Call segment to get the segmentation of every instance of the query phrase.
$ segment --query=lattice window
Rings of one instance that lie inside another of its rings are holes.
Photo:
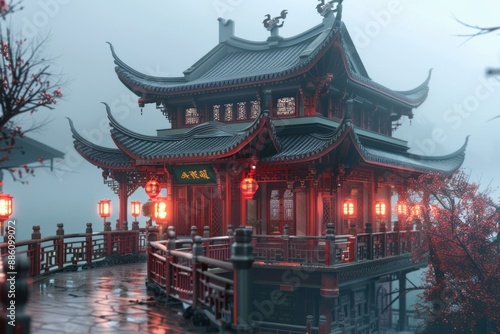
[[[334,214],[332,199],[331,197],[323,197],[323,216],[322,229],[321,233],[324,234],[326,233],[326,225],[334,222],[333,217],[333,212]]]
[[[220,236],[224,235],[223,233],[222,218],[223,212],[222,208],[223,208],[221,199],[213,198],[211,203],[212,207],[212,225],[211,223],[212,236]]]
[[[282,98],[278,99],[277,104],[277,115],[279,116],[283,116],[294,115],[295,113],[295,98],[291,97],[284,97],[286,98]]]
[[[270,212],[270,219],[273,220],[279,220],[280,201],[279,198],[279,190],[272,190],[271,192],[270,207],[271,211]]]
[[[288,189],[284,192],[283,196],[284,216],[284,220],[287,221],[292,221],[294,218],[294,209],[293,192],[289,189]]]
[[[213,108],[213,120],[218,121],[220,121],[220,107],[222,106],[218,105],[214,105]]]
[[[259,101],[251,101],[251,106],[250,117],[251,119],[255,119],[259,117],[261,110]]]
[[[233,121],[234,119],[233,112],[233,108],[234,104],[232,103],[228,104],[226,104],[224,105],[225,109],[224,114],[224,121]]]
[[[185,124],[199,124],[200,120],[200,118],[197,108],[187,108],[185,111]]]
[[[246,102],[241,102],[237,103],[237,120],[246,120],[247,118]]]

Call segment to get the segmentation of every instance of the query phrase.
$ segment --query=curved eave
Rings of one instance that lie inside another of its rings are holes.
[[[397,168],[398,170],[402,170],[419,173],[423,173],[436,172],[449,175],[458,170],[462,164],[465,158],[465,153],[468,142],[468,137],[467,137],[463,146],[456,151],[450,154],[441,156],[425,156],[408,153],[404,154],[398,154],[377,149],[364,147],[355,133],[356,147],[362,159],[368,164],[388,168]]]
[[[324,52],[327,47],[333,43],[333,38],[337,30],[336,25],[326,26],[303,52],[300,56],[295,64],[286,68],[273,72],[267,72],[263,74],[251,75],[244,75],[226,79],[202,80],[197,80],[187,81],[185,77],[179,78],[164,78],[148,76],[135,70],[120,60],[111,46],[112,53],[117,66],[115,70],[120,80],[129,90],[133,91],[136,95],[154,97],[162,97],[168,95],[172,95],[189,94],[201,92],[236,88],[245,85],[268,84],[293,78],[307,72],[316,62]]]
[[[385,97],[385,98],[411,108],[415,108],[421,105],[426,99],[428,95],[429,88],[428,86],[431,78],[432,68],[429,72],[427,77],[422,84],[413,89],[406,91],[398,91],[392,90],[372,80],[366,76],[361,75],[352,70],[351,57],[346,50],[355,50],[353,45],[345,44],[351,41],[344,24],[342,22],[340,32],[340,51],[348,79],[346,83],[367,93],[376,94]]]
[[[309,134],[297,144],[296,141],[291,145],[288,143],[286,144],[287,148],[283,148],[283,152],[277,154],[269,158],[263,159],[263,162],[280,163],[300,163],[312,161],[320,158],[332,151],[342,144],[347,136],[348,137],[351,132],[354,132],[354,127],[350,118],[345,117],[337,128],[330,134],[323,135],[313,134]],[[299,153],[287,154],[286,149],[291,149],[296,151],[300,151]],[[294,146],[293,149],[289,146]]]
[[[79,134],[74,127],[72,120],[68,118],[71,130],[74,140],[74,146],[76,151],[85,159],[90,163],[98,167],[116,170],[134,170],[134,165],[130,158],[120,150],[100,146],[92,143]]]
[[[185,133],[168,136],[146,136],[135,133],[120,125],[112,115],[109,106],[106,105],[111,128],[111,136],[117,147],[139,164],[145,165],[163,163],[170,161],[180,162],[205,161],[210,161],[235,155],[239,151],[255,139],[260,140],[259,136],[265,128],[265,136],[270,137],[276,151],[280,151],[280,144],[272,121],[267,113],[263,113],[253,122],[243,129],[237,131],[230,129],[222,123],[216,122],[208,122],[192,128]],[[205,144],[204,149],[192,144],[195,140],[199,144]],[[215,148],[218,140],[223,143],[224,147]],[[188,148],[194,146],[197,150],[193,152],[186,152]],[[170,151],[173,153],[164,153]]]

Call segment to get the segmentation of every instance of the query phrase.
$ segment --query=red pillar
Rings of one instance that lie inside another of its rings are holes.
[[[339,285],[337,275],[334,273],[323,273],[321,277],[320,301],[320,315],[325,317],[325,321],[322,327],[322,333],[330,333],[332,320],[332,311],[335,306],[335,298],[338,298],[339,294]]]
[[[123,222],[127,220],[127,210],[128,200],[127,189],[127,185],[126,181],[123,180],[123,181],[119,183],[119,215],[118,230],[123,230]]]
[[[316,191],[313,184],[313,181],[309,181],[312,183],[307,191],[307,224],[306,235],[308,236],[312,236],[317,235],[316,230],[316,211],[317,213],[316,206]]]

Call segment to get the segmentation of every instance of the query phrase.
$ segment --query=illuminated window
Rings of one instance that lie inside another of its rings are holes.
[[[213,108],[213,120],[218,121],[220,121],[220,105],[214,105]]]
[[[224,105],[225,109],[224,114],[224,121],[232,121],[234,120],[233,113],[233,105],[231,102],[230,104],[226,104]]]
[[[260,113],[260,105],[259,101],[251,101],[251,108],[250,117],[251,119],[255,119],[259,117]]]
[[[185,110],[185,124],[198,124],[200,121],[200,117],[198,112],[196,108],[189,108]]]
[[[247,119],[246,102],[241,102],[237,103],[237,120],[245,120]]]
[[[285,97],[287,98],[282,98],[278,99],[277,104],[277,115],[279,116],[283,116],[294,115],[295,113],[295,98],[291,97]]]

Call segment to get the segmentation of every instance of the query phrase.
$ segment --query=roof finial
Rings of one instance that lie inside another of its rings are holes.
[[[288,13],[288,11],[286,10],[282,10],[280,16],[277,16],[273,18],[272,19],[270,14],[265,15],[266,19],[263,22],[264,27],[269,31],[271,31],[272,36],[278,35],[277,32],[277,28],[281,28],[284,24],[284,22],[279,23],[281,19],[285,19]]]
[[[317,0],[321,2],[321,3],[316,6],[316,8],[318,12],[321,16],[326,17],[330,15],[335,12],[337,12],[337,16],[341,16],[342,10],[342,4],[343,0],[333,0],[326,3],[325,4],[325,0]],[[334,3],[337,3],[336,7],[334,8]]]

